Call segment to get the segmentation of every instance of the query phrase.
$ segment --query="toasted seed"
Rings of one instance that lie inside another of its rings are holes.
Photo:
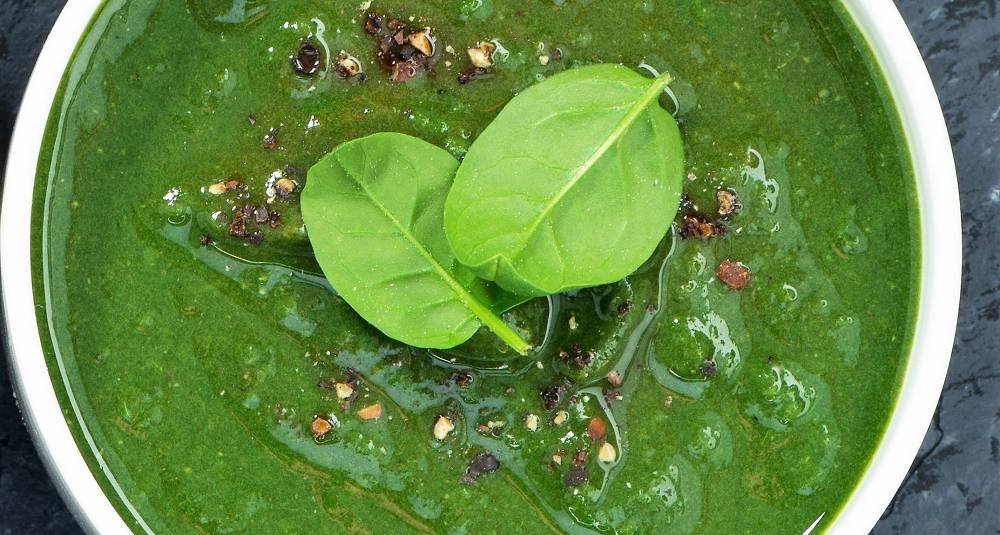
[[[376,403],[363,408],[356,413],[358,417],[365,421],[369,421],[379,419],[382,413],[382,407],[380,403]]]
[[[538,415],[533,414],[528,414],[525,418],[525,422],[526,426],[529,431],[534,432],[538,429],[539,419]]]
[[[354,389],[352,385],[344,382],[338,382],[333,385],[339,400],[346,400],[352,397],[354,393]]]
[[[604,442],[600,448],[598,454],[598,458],[600,462],[605,463],[610,463],[614,462],[617,458],[617,452],[614,446],[609,442]]]
[[[553,423],[557,426],[561,426],[565,424],[568,420],[569,416],[568,412],[564,410],[559,410],[556,414],[553,419]]]
[[[416,49],[429,58],[434,55],[436,47],[435,41],[430,32],[430,28],[425,28],[424,30],[410,34],[409,39],[409,43]]]
[[[493,55],[496,50],[496,46],[488,41],[484,41],[477,43],[476,47],[468,49],[467,53],[472,63],[475,67],[483,69],[492,67],[494,64]]]
[[[433,430],[434,437],[438,440],[444,440],[450,432],[454,430],[455,428],[454,422],[447,416],[441,415],[437,419],[434,425]]]

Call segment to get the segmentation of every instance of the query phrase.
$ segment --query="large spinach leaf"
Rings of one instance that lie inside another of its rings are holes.
[[[521,354],[527,351],[528,345],[497,315],[520,300],[477,278],[455,260],[443,232],[443,204],[459,164],[448,152],[416,138],[397,133],[382,133],[345,143],[320,160],[308,173],[308,181],[301,197],[302,215],[317,259],[328,279],[343,297],[362,317],[392,338],[416,347],[449,348],[465,342],[484,324]]]
[[[458,172],[445,206],[445,229],[456,258],[480,275],[517,294],[544,295],[613,282],[624,278],[646,261],[667,231],[676,211],[682,187],[683,148],[677,123],[658,103],[669,77],[650,79],[620,65],[599,65],[569,70],[530,88],[515,97],[473,144]]]

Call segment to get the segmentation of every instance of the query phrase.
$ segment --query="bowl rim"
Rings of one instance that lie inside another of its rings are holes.
[[[949,365],[958,316],[962,269],[962,235],[958,186],[950,139],[934,86],[918,49],[892,0],[840,0],[873,51],[895,102],[912,157],[920,209],[921,244],[918,304],[911,350],[891,417],[877,448],[857,486],[828,529],[829,534],[867,533],[882,515],[908,471],[933,416]],[[31,264],[31,215],[35,176],[46,125],[67,66],[103,0],[68,0],[44,44],[26,90],[11,139],[0,213],[0,273],[7,348],[16,398],[35,445],[58,490],[80,524],[90,533],[132,533],[128,526],[101,487],[69,429],[46,364],[35,314]],[[153,532],[120,490],[119,497],[144,531]],[[117,488],[113,473],[98,455],[97,462],[105,477]],[[84,427],[85,440],[91,440]]]

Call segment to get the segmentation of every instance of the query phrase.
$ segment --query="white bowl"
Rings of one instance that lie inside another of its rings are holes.
[[[920,298],[913,346],[895,410],[871,464],[848,502],[833,523],[828,533],[849,534],[868,533],[896,492],[918,450],[935,409],[948,367],[956,325],[961,281],[962,240],[958,189],[950,141],[933,85],[915,43],[891,0],[843,0],[881,65],[897,105],[912,154],[919,200],[922,238]],[[0,218],[0,274],[12,372],[23,416],[53,480],[85,529],[97,533],[129,533],[129,529],[95,479],[65,421],[42,351],[31,288],[30,239],[33,180],[47,119],[65,69],[102,0],[69,0],[44,46],[26,92],[12,140]],[[119,497],[144,528],[141,518],[121,492]],[[104,475],[117,488],[113,474],[102,464]],[[85,446],[96,451],[93,442]]]

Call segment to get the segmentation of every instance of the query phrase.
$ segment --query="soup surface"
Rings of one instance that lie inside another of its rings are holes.
[[[78,51],[53,112],[38,181],[35,253],[40,320],[49,336],[53,378],[62,385],[67,416],[103,484],[135,529],[166,533],[796,533],[834,517],[865,469],[892,409],[911,334],[919,246],[912,174],[895,112],[874,61],[841,8],[828,0],[771,1],[449,0],[306,1],[302,0],[118,0],[103,6]],[[358,317],[325,281],[310,252],[296,201],[308,168],[340,142],[389,130],[418,136],[460,157],[513,94],[564,69],[601,62],[672,73],[677,114],[687,155],[685,212],[716,220],[718,190],[734,191],[743,207],[702,240],[681,231],[679,222],[647,264],[621,283],[528,302],[505,316],[539,350],[522,358],[484,332],[452,351],[417,350],[388,339]],[[438,43],[430,65],[402,84],[390,81],[364,28],[368,9],[415,28],[430,27]],[[467,49],[486,39],[496,43],[496,67],[469,79]],[[738,292],[719,282],[715,268],[724,260],[740,261],[753,271],[749,286]],[[587,431],[598,418],[617,455],[603,463]],[[290,61],[307,41],[320,53],[315,73],[296,72]],[[340,50],[357,59],[365,74],[344,78],[335,69]],[[431,428],[443,413],[457,425],[442,441]],[[339,401],[335,382],[352,383],[355,400]],[[364,422],[357,410],[378,403],[382,417]],[[275,182],[288,178],[297,188],[287,196],[274,195]],[[318,438],[312,431],[318,417],[331,427]],[[486,459],[500,464],[470,479]],[[220,195],[211,186],[233,181]],[[248,204],[254,217],[238,219]]]

